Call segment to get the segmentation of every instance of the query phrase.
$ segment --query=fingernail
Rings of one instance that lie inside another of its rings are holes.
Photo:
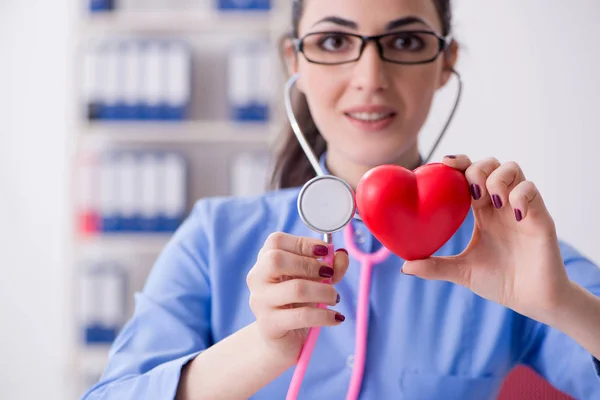
[[[333,277],[334,273],[334,269],[330,267],[326,266],[322,266],[319,271],[319,275],[324,278],[329,278]]]
[[[401,273],[408,276],[412,276],[412,274],[406,273],[402,267],[401,269]]]
[[[451,159],[455,159],[458,158],[454,155],[447,155],[444,157]]]
[[[339,303],[341,299],[339,294],[337,294],[336,303],[337,305]]]
[[[523,219],[523,218],[521,210],[517,209],[515,209],[515,217],[518,223],[519,222]]]
[[[341,251],[347,254],[348,256],[348,251],[346,249],[342,248],[338,248],[336,251],[336,252]]]
[[[328,253],[328,247],[323,245],[316,245],[314,248],[314,254],[317,256],[326,256]]]
[[[502,206],[502,201],[499,195],[493,195],[492,197],[492,201],[495,207],[495,208],[500,209]]]
[[[337,313],[336,312],[335,319],[336,321],[341,322],[345,321],[345,316],[341,314]]]
[[[470,188],[471,188],[471,193],[472,197],[476,200],[479,200],[481,197],[481,190],[480,186],[476,184],[472,184]]]

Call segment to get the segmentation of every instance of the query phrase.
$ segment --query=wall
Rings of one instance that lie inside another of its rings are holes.
[[[600,103],[600,81],[597,76],[597,66],[600,61],[600,50],[595,44],[595,28],[600,17],[600,3],[592,0],[581,0],[570,2],[535,0],[526,1],[512,0],[500,2],[463,0],[456,0],[456,36],[462,46],[459,66],[464,82],[464,97],[455,120],[435,157],[439,160],[444,154],[465,153],[475,160],[493,156],[502,161],[514,160],[521,164],[527,178],[535,182],[556,222],[560,237],[570,242],[587,255],[600,263],[600,248],[595,228],[600,224],[600,177],[600,168],[595,161],[600,143],[600,124],[597,108]],[[456,82],[452,82],[440,95],[425,134],[429,143],[442,125],[455,94]]]
[[[15,0],[1,0],[0,6],[0,250],[2,255],[0,263],[0,318],[2,322],[0,337],[0,397],[8,399],[64,399],[65,342],[66,328],[66,266],[65,235],[67,134],[68,44],[67,30],[69,26],[67,0],[44,1],[40,0],[19,1]]]

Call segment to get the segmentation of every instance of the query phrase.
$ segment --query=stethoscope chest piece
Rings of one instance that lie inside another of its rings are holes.
[[[314,178],[305,184],[300,193],[298,199],[298,210],[301,218],[305,224],[313,230],[327,235],[341,230],[350,223],[354,216],[356,211],[356,206],[354,192],[347,182],[337,177],[329,175],[325,175]]]

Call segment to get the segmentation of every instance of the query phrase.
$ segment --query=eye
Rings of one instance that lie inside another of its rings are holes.
[[[348,36],[340,34],[326,34],[320,38],[318,44],[320,48],[326,51],[333,51],[331,52],[347,50],[351,45],[351,40],[349,40]]]
[[[425,46],[425,42],[418,34],[409,32],[403,32],[397,34],[393,36],[390,42],[391,47],[395,50],[410,51],[419,51],[423,50]]]

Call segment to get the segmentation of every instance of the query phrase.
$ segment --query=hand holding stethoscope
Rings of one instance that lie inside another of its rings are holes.
[[[307,337],[309,329],[314,327],[339,325],[345,319],[343,315],[323,307],[317,309],[311,305],[318,303],[334,307],[339,301],[338,293],[333,285],[320,283],[324,280],[335,285],[344,277],[349,264],[349,257],[344,251],[331,252],[331,246],[319,239],[300,237],[277,231],[268,237],[259,253],[256,263],[247,276],[247,281],[250,292],[250,304],[263,338],[271,347],[278,350],[283,361],[288,360],[290,364],[296,362]]]

